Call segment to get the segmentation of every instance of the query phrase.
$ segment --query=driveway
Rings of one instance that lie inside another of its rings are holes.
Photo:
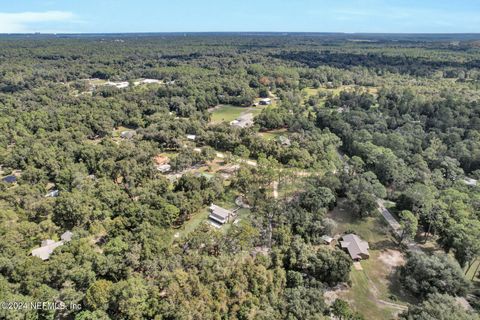
[[[402,228],[400,224],[384,205],[384,200],[382,199],[377,199],[378,209],[384,218],[393,230],[395,234],[399,237],[401,237],[403,232]],[[421,249],[416,242],[412,241],[408,241],[406,245],[410,251],[415,251],[420,253]]]

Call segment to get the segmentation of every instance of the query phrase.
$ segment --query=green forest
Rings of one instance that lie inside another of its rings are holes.
[[[0,36],[0,319],[164,319],[277,319],[294,320],[338,319],[479,320],[480,300],[480,139],[480,40],[466,37],[365,36],[354,39],[346,36],[303,34],[134,34],[126,35],[48,36]],[[340,239],[351,233],[368,242],[369,258],[355,261]],[[213,204],[229,214],[226,224],[212,221]],[[36,302],[56,303],[61,308],[31,307]],[[391,217],[400,226],[396,230],[385,216]]]

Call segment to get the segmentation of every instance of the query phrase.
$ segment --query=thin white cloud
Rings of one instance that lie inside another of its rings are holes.
[[[75,17],[74,13],[63,11],[47,11],[43,12],[31,12],[9,13],[4,13],[0,12],[0,33],[22,33],[40,31],[38,28],[38,24],[72,21]]]

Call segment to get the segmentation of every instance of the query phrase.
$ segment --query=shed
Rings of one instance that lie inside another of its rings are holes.
[[[272,100],[269,98],[263,98],[265,99],[261,99],[259,102],[260,105],[270,105],[272,104]]]
[[[165,173],[171,171],[171,165],[167,164],[162,164],[164,165],[159,165],[157,166],[157,170],[163,173]]]
[[[186,135],[186,136],[188,140],[192,140],[192,141],[196,140],[196,135],[190,134]]]
[[[48,192],[45,196],[46,197],[58,197],[59,194],[59,190],[52,190]]]
[[[321,237],[325,244],[326,244],[330,245],[335,239],[327,235],[325,235]]]

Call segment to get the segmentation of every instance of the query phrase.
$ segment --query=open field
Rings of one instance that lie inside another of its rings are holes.
[[[318,95],[319,93],[323,93],[327,95],[338,95],[343,91],[354,91],[355,89],[359,89],[374,95],[378,93],[378,88],[376,87],[368,87],[353,85],[343,85],[336,88],[327,88],[323,87],[317,88],[305,88],[301,91],[306,94],[307,98],[309,97]]]
[[[230,122],[236,119],[243,114],[251,113],[254,115],[258,115],[264,107],[241,107],[230,105],[220,105],[222,106],[215,107],[211,114],[211,121],[214,123],[226,122]]]
[[[278,130],[274,130],[263,132],[259,132],[259,135],[268,140],[273,140],[277,138],[286,134],[287,133],[287,129],[276,129]]]

